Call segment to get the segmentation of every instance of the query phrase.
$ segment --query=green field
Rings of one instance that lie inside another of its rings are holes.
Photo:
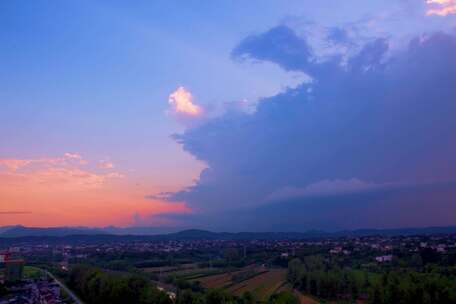
[[[23,274],[24,278],[28,279],[41,277],[42,275],[42,270],[38,268],[31,266],[24,266],[24,269]]]
[[[234,271],[227,271],[213,275],[209,275],[194,279],[193,281],[199,281],[204,288],[213,288],[222,289],[234,295],[239,296],[246,292],[250,292],[258,301],[265,302],[268,300],[271,295],[284,291],[293,292],[298,298],[301,304],[318,304],[318,301],[295,290],[287,282],[286,277],[287,269],[268,269],[261,267],[248,266]],[[245,275],[245,279],[239,274],[249,273]]]
[[[178,279],[191,280],[195,280],[207,276],[219,274],[224,271],[216,268],[200,268],[195,264],[184,264],[186,265],[175,266],[153,267],[142,268],[142,271],[149,273],[160,274],[163,276],[169,276],[174,277]]]

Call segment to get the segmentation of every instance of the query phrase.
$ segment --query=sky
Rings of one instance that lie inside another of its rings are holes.
[[[0,225],[53,226],[149,226],[195,228],[230,231],[290,231],[456,225],[456,0],[349,0],[335,4],[331,0],[243,1],[78,1],[20,0],[0,2]]]

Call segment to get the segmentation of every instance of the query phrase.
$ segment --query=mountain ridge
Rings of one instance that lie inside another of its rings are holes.
[[[215,240],[236,240],[267,239],[301,239],[323,237],[339,237],[381,235],[387,236],[404,235],[435,234],[451,234],[456,233],[456,226],[451,226],[412,228],[378,229],[367,229],[345,230],[330,232],[319,230],[312,230],[301,232],[250,232],[246,231],[240,232],[215,232],[207,230],[196,229],[178,230],[166,233],[165,229],[161,229],[154,227],[130,227],[126,228],[112,227],[99,228],[81,227],[27,227],[18,225],[16,226],[0,226],[0,238],[17,238],[40,237],[59,237],[63,238],[71,236],[99,237],[104,236],[109,239],[124,238],[137,238],[156,239],[161,240],[165,239],[188,240],[206,239]]]

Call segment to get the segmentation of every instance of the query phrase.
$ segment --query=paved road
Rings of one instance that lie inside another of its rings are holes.
[[[51,273],[46,270],[43,270],[46,274],[56,281],[57,284],[73,299],[76,304],[84,304],[84,302],[77,297],[71,290],[67,288],[65,284],[64,284],[57,278]]]

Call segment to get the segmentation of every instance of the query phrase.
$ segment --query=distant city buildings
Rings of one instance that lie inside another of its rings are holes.
[[[23,276],[23,272],[25,261],[22,259],[17,259],[13,260],[7,260],[5,263],[5,273],[4,278],[6,282],[17,282],[22,280]]]
[[[393,256],[391,255],[383,255],[385,256],[381,256],[375,257],[375,260],[380,263],[389,262],[391,262],[393,260]]]
[[[10,250],[4,252],[0,252],[0,282],[16,282],[22,280],[23,276],[23,270],[25,262],[23,259],[12,259]]]
[[[0,298],[0,304],[60,304],[64,303],[61,299],[60,292],[60,288],[57,283],[48,281],[46,278],[35,280],[28,280],[17,284],[11,288],[12,293],[3,298]]]

